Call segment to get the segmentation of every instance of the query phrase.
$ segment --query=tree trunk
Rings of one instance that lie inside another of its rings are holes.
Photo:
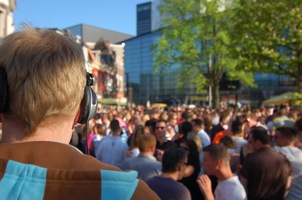
[[[213,87],[213,94],[214,108],[219,109],[220,107],[220,103],[219,88],[219,81],[218,83],[214,82]]]
[[[300,62],[299,61],[297,68],[298,66],[298,74],[296,82],[297,82],[297,92],[301,94],[302,94],[302,63]]]

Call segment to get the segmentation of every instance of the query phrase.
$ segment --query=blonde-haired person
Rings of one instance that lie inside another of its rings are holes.
[[[92,139],[91,148],[93,152],[93,157],[95,154],[95,152],[98,147],[98,146],[101,141],[106,135],[106,128],[105,124],[102,124],[96,123],[93,128],[94,134]]]
[[[126,153],[127,157],[137,157],[139,155],[140,151],[138,147],[139,147],[138,140],[139,137],[144,134],[145,126],[141,124],[137,124],[135,127],[133,134],[128,138],[129,140],[130,145],[128,151]]]
[[[157,161],[155,157],[153,156],[155,152],[156,146],[156,137],[150,134],[144,134],[137,137],[137,142],[139,150],[139,155],[135,157],[129,157],[124,160],[119,167],[124,170],[134,170],[138,172],[138,178],[139,178],[145,181],[155,176],[159,176],[161,173],[161,169],[162,167],[161,162]]]
[[[114,166],[103,164],[90,156],[84,155],[73,147],[68,145],[72,134],[72,129],[82,115],[81,108],[81,103],[86,85],[86,77],[85,62],[81,47],[72,39],[68,37],[51,30],[27,28],[21,31],[13,33],[4,39],[0,47],[1,103],[5,100],[5,89],[8,90],[7,103],[1,111],[0,115],[3,126],[3,142],[0,146],[0,171],[5,175],[1,177],[1,183],[11,183],[9,184],[0,184],[0,199],[28,198],[29,193],[31,199],[112,199],[120,195],[125,196],[129,199],[158,198],[144,183],[136,179],[135,174],[122,172]],[[114,186],[114,193],[111,192],[109,183],[113,175],[117,177]],[[123,189],[123,182],[126,178],[133,190]],[[110,188],[104,191],[103,187]],[[7,75],[7,82],[4,81]]]

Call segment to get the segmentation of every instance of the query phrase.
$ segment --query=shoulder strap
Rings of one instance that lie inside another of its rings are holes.
[[[7,164],[5,172],[3,177],[0,182],[0,199],[16,199],[25,200],[34,199],[36,200],[43,199],[45,190],[47,169],[33,165],[28,164],[24,164],[10,160],[9,160]]]
[[[119,200],[126,200],[131,199],[136,188],[138,184],[137,173],[136,171],[122,172],[119,171],[101,170],[101,199],[104,200],[112,200],[110,199]]]

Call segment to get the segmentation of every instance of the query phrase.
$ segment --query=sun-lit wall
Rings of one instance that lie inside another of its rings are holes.
[[[11,33],[14,32],[14,25],[13,12],[16,8],[16,1],[14,0],[0,0],[0,38],[4,38],[5,37]]]

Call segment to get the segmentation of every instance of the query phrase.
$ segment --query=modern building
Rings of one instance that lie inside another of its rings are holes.
[[[137,104],[141,104],[145,105],[147,101],[151,101],[151,103],[162,101],[168,101],[175,104],[180,103],[191,103],[199,105],[207,105],[208,95],[204,94],[197,95],[194,87],[188,85],[184,88],[178,88],[178,70],[180,66],[175,66],[165,71],[154,72],[153,67],[153,55],[151,48],[162,34],[162,30],[158,29],[162,26],[157,8],[161,0],[152,1],[137,5],[137,36],[123,41],[125,44],[125,68],[128,100]],[[222,89],[220,92],[221,100],[230,103],[240,102],[244,104],[250,104],[259,105],[264,100],[270,98],[270,97],[293,89],[294,83],[286,76],[281,76],[273,74],[266,74],[256,73],[254,76],[257,88],[248,88],[243,85],[239,88],[235,90],[226,90]],[[157,27],[154,26],[155,23]]]
[[[106,40],[110,41],[110,43],[115,44],[121,41],[129,39],[133,37],[133,35],[126,34],[114,31],[101,28],[85,24],[80,24],[65,28],[70,31],[75,36],[80,36],[83,41],[85,41],[95,43],[101,39],[102,38]]]
[[[163,71],[156,72],[153,68],[153,53],[150,48],[155,44],[157,40],[162,34],[162,30],[157,30],[123,41],[125,44],[125,60],[126,86],[128,90],[128,100],[137,104],[146,105],[147,101],[153,102],[165,102],[169,104],[177,104],[184,102],[202,101],[206,101],[206,95],[197,95],[193,86],[192,88],[189,84],[182,88],[178,86],[179,66],[176,65]]]
[[[155,31],[161,28],[161,18],[159,10],[157,8],[159,5],[161,1],[162,0],[153,0],[152,2],[148,2],[139,4],[137,6],[137,36],[154,31]]]
[[[146,2],[148,3],[138,4],[137,7],[137,35],[140,35],[151,32],[151,21],[152,13],[151,15],[152,7],[152,3],[150,2]]]

